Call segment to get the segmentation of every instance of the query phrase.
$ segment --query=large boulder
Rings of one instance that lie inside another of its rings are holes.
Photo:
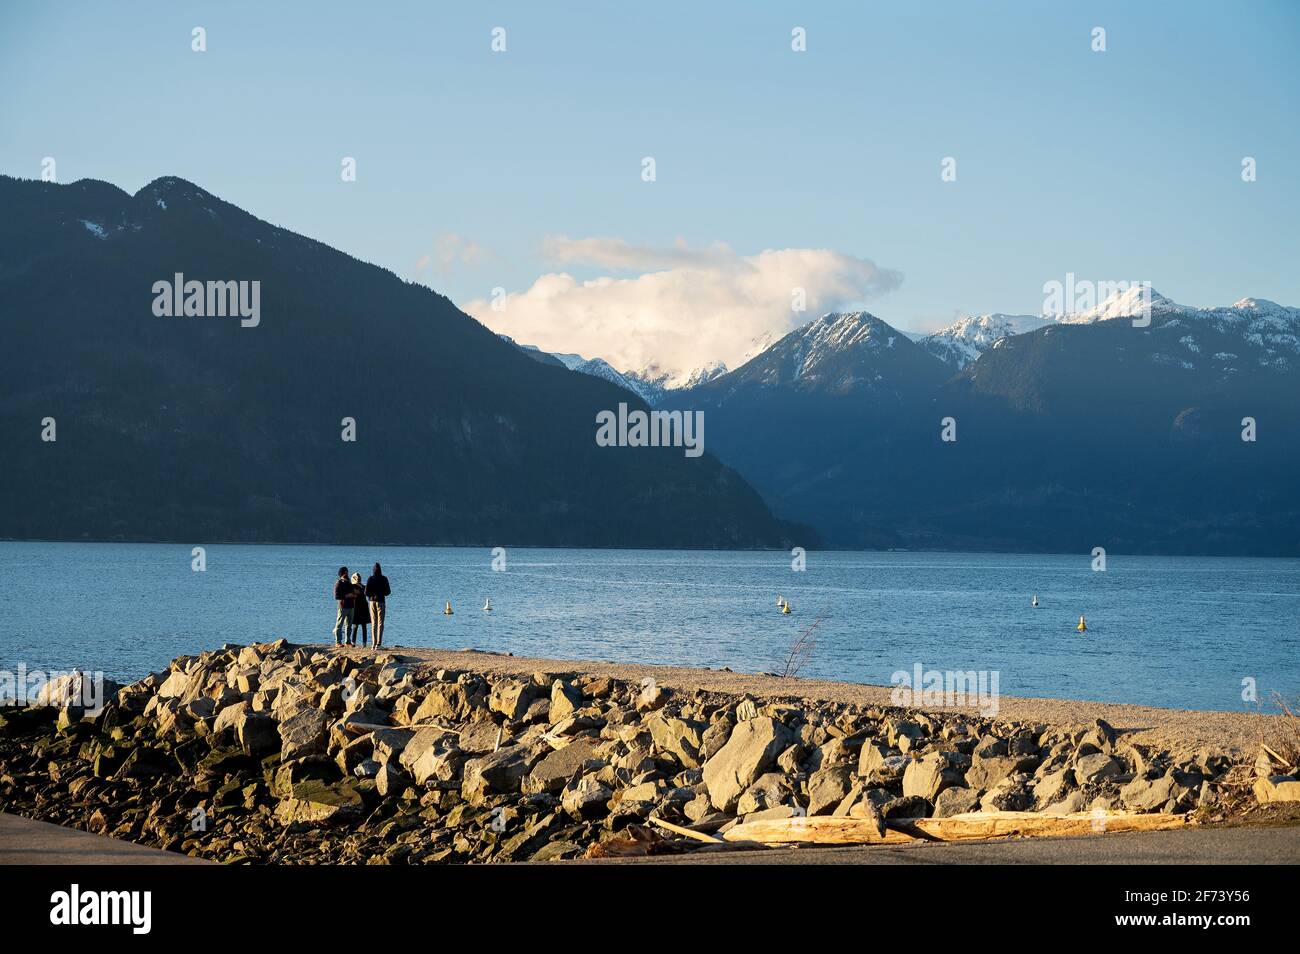
[[[858,765],[858,775],[868,784],[889,784],[901,778],[912,759],[878,743],[868,742],[861,747]]]
[[[608,804],[612,797],[612,792],[593,775],[587,775],[569,783],[564,789],[561,796],[561,805],[564,811],[575,818],[581,819],[594,817],[608,812]]]
[[[888,747],[878,742],[864,742],[860,750],[858,770],[858,774],[863,777],[868,777],[883,764],[885,758],[892,754]]]
[[[509,741],[501,727],[490,719],[480,719],[466,724],[459,732],[459,748],[466,752],[480,754],[495,751],[499,746],[499,741],[504,739],[507,745]]]
[[[1093,725],[1080,741],[1080,748],[1087,746],[1099,752],[1111,754],[1116,746],[1117,734],[1113,727],[1104,720],[1097,718]]]
[[[445,788],[456,788],[461,776],[466,754],[454,745],[453,736],[449,736],[444,742],[425,748],[420,756],[410,763],[409,770],[417,786]]]
[[[720,811],[729,812],[733,811],[741,794],[775,763],[776,758],[793,740],[791,733],[779,722],[769,717],[757,717],[739,723],[722,749],[704,764],[704,779],[712,804]]]
[[[311,755],[326,753],[331,719],[327,714],[317,709],[300,709],[278,725],[281,743],[281,760],[286,761]]]
[[[524,779],[521,787],[524,794],[535,794],[544,792],[557,793],[581,770],[587,761],[595,758],[596,745],[588,739],[577,739],[563,748],[551,752],[540,759]]]
[[[433,721],[438,718],[450,720],[458,720],[464,718],[469,708],[468,698],[464,687],[457,683],[436,683],[431,686],[411,720],[416,725]]]
[[[266,713],[251,711],[244,711],[235,717],[235,730],[239,744],[247,755],[256,757],[270,754],[280,749],[281,743],[278,724],[275,719]]]
[[[703,733],[700,754],[702,760],[706,761],[716,755],[726,743],[734,726],[734,722],[727,718],[721,718],[711,724]]]
[[[215,737],[228,739],[236,737],[239,721],[252,712],[251,703],[246,700],[224,707],[217,715],[212,725],[212,732]]]
[[[527,712],[531,703],[536,697],[536,688],[531,682],[505,678],[497,681],[490,692],[488,703],[489,709],[502,715],[509,721],[520,721]]]
[[[700,750],[702,743],[702,733],[705,727],[699,723],[665,716],[662,712],[656,712],[649,716],[645,722],[654,743],[660,750],[670,753],[686,768],[698,768],[700,764]]]
[[[280,685],[271,708],[271,713],[278,721],[283,722],[305,711],[318,711],[318,700],[322,694],[317,690],[313,690],[302,685],[286,681]]]
[[[291,796],[282,800],[276,808],[276,817],[286,826],[295,823],[305,823],[315,825],[343,824],[359,820],[363,815],[364,807],[362,799],[354,784],[348,780],[332,783],[309,780],[293,786]]]
[[[271,793],[278,798],[288,798],[293,796],[294,787],[304,782],[313,781],[329,784],[341,780],[340,767],[333,761],[323,756],[313,756],[281,764],[275,770],[270,782]]]
[[[1086,794],[1081,789],[1073,789],[1064,796],[1061,800],[1050,805],[1043,810],[1045,814],[1054,815],[1071,814],[1086,810],[1088,806],[1088,800]]]
[[[980,795],[978,791],[965,787],[949,787],[942,790],[933,800],[934,808],[933,817],[940,818],[976,811],[979,807]]]
[[[854,777],[852,764],[839,763],[817,770],[809,777],[808,784],[809,802],[806,813],[810,816],[829,814],[843,801],[848,794],[853,783]]]
[[[1127,808],[1137,811],[1147,812],[1159,810],[1178,794],[1175,779],[1171,772],[1153,780],[1140,777],[1134,779],[1120,789],[1120,797]]]
[[[1101,751],[1093,754],[1085,755],[1077,759],[1074,766],[1075,776],[1079,783],[1083,785],[1099,782],[1121,775],[1125,772],[1125,764]]]
[[[1040,807],[1044,807],[1056,803],[1068,794],[1073,787],[1073,773],[1071,769],[1063,768],[1056,771],[1045,773],[1034,781],[1032,785],[1035,798]]]
[[[994,811],[1027,811],[1031,809],[1034,797],[1027,784],[1032,780],[1029,775],[1021,773],[1004,778],[995,786],[984,794],[980,801],[980,810],[985,812]]]
[[[903,796],[918,796],[933,802],[936,796],[945,789],[964,784],[961,774],[953,768],[953,763],[947,753],[933,752],[916,761],[912,761],[905,770],[903,778]]]
[[[735,810],[738,815],[748,815],[794,802],[795,790],[787,776],[780,772],[769,772],[762,775],[741,794]]]
[[[48,680],[40,685],[28,704],[35,707],[52,706],[58,708],[71,708],[76,710],[97,711],[121,688],[115,681],[102,677],[94,677],[78,670]]]
[[[992,789],[1010,775],[1033,771],[1039,760],[1036,756],[1016,755],[1005,755],[1005,743],[995,746],[991,745],[976,749],[972,757],[972,763],[964,778],[969,787],[979,789]]]
[[[158,695],[162,698],[180,698],[187,694],[192,681],[190,675],[181,671],[172,671],[158,688]]]
[[[398,760],[405,747],[414,736],[416,731],[405,728],[388,728],[375,730],[372,734],[375,759],[382,763]]]
[[[556,679],[552,684],[548,717],[551,724],[556,724],[573,715],[583,702],[581,693],[576,686],[561,679]]]
[[[480,804],[486,795],[494,793],[502,794],[518,791],[523,778],[527,775],[531,767],[532,760],[527,750],[519,745],[504,746],[497,751],[468,761],[464,764],[461,792],[463,797],[472,804]]]
[[[444,750],[456,746],[457,736],[454,731],[437,727],[423,727],[416,730],[403,748],[398,757],[399,764],[409,771],[431,748]]]

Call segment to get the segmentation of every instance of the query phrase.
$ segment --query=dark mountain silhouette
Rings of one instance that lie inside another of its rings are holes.
[[[808,522],[833,546],[1086,551],[1097,545],[1114,552],[1300,555],[1300,311],[1250,299],[1225,309],[1190,310],[1157,296],[1150,327],[1136,328],[1128,317],[1063,322],[999,340],[958,372],[871,316],[828,316],[792,333],[739,369],[670,401],[669,406],[704,409],[710,449],[748,478],[783,517]],[[955,418],[957,441],[941,442],[941,419]],[[1256,419],[1257,441],[1241,440],[1245,417]]]
[[[252,216],[179,178],[160,178],[133,196],[97,180],[61,185],[0,177],[0,307],[7,343],[0,425],[7,461],[0,537],[110,540],[251,541],[727,547],[781,546],[790,536],[748,484],[711,455],[690,459],[679,449],[597,447],[595,414],[633,398],[606,382],[533,360],[424,287]],[[178,273],[190,281],[260,281],[260,324],[242,328],[237,317],[155,317],[153,285]],[[56,419],[57,441],[39,439],[46,417]],[[356,442],[341,440],[345,416],[356,419]]]

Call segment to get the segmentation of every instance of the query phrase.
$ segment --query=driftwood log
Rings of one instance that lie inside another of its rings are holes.
[[[968,813],[942,818],[897,819],[888,821],[888,828],[882,837],[874,822],[868,819],[823,816],[757,820],[743,823],[723,832],[723,838],[729,842],[744,842],[769,845],[812,844],[840,845],[847,844],[906,844],[918,838],[936,841],[962,841],[1014,836],[1068,836],[1115,832],[1148,831],[1181,827],[1186,824],[1186,816],[1113,811],[1109,812],[1084,812],[1056,815],[1031,812],[990,812]]]

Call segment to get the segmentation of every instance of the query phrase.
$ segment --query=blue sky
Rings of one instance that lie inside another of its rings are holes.
[[[262,217],[429,284],[501,329],[566,350],[616,353],[626,364],[653,359],[657,341],[678,366],[735,348],[756,329],[811,319],[789,316],[788,274],[808,265],[817,306],[863,306],[903,329],[934,328],[963,313],[1040,311],[1043,283],[1071,273],[1096,280],[1144,280],[1186,304],[1226,304],[1248,295],[1300,305],[1300,66],[1300,3],[762,3],[273,4],[222,2],[5,4],[0,9],[0,173],[35,178],[46,155],[56,158],[59,181],[99,177],[133,191],[159,175],[180,175]],[[485,307],[495,286],[516,297],[499,317]],[[533,287],[541,275],[570,274],[577,288]],[[341,157],[357,158],[357,182],[340,181]],[[1257,158],[1258,181],[1241,182],[1242,157]],[[192,27],[207,29],[207,53],[191,51]],[[807,52],[791,51],[791,28],[807,29]],[[489,49],[494,26],[506,28],[506,53]],[[940,161],[957,159],[957,181],[941,182]],[[1091,50],[1093,27],[1106,28],[1106,52]],[[641,181],[644,156],[655,157],[656,181]]]

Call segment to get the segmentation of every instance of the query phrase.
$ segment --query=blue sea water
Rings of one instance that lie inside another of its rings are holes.
[[[928,669],[997,671],[1002,695],[1055,697],[1213,710],[1269,709],[1273,691],[1293,701],[1300,693],[1300,560],[1109,556],[1107,571],[1093,572],[1090,555],[811,552],[804,572],[794,571],[786,553],[553,549],[508,549],[504,571],[494,571],[489,549],[223,545],[206,547],[206,571],[194,572],[190,547],[182,545],[0,542],[0,587],[9,610],[0,632],[0,670],[81,668],[128,680],[162,668],[173,657],[219,646],[285,637],[294,642],[328,642],[335,612],[328,592],[340,563],[363,572],[379,560],[391,581],[387,646],[474,648],[546,657],[722,667],[751,672],[776,670],[792,640],[820,615],[815,649],[802,675],[887,685],[893,672],[921,665]],[[1242,699],[1244,679],[1255,679],[1258,703]],[[778,595],[793,605],[790,616],[777,611]],[[1087,617],[1087,633],[1076,632],[1079,615]],[[441,614],[450,599],[455,615]],[[480,610],[490,596],[494,612]]]

